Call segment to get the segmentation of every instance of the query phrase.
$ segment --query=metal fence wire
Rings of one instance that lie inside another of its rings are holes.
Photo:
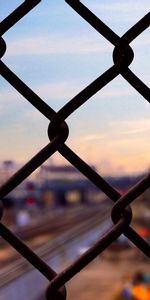
[[[26,85],[21,79],[16,76],[4,62],[0,59],[0,70],[1,76],[8,82],[50,121],[48,129],[48,135],[50,142],[18,171],[0,188],[0,198],[1,200],[51,156],[57,151],[109,197],[114,203],[111,215],[114,224],[112,228],[86,252],[82,255],[63,271],[58,274],[52,269],[16,236],[2,223],[0,223],[0,233],[3,238],[48,279],[50,283],[46,292],[47,299],[66,299],[66,289],[64,285],[115,240],[122,234],[123,234],[134,244],[148,257],[150,257],[150,246],[130,225],[132,218],[132,212],[129,205],[148,188],[150,187],[150,173],[135,185],[123,196],[116,190],[102,177],[97,173],[84,161],[65,144],[69,133],[69,129],[65,119],[69,116],[92,96],[120,74],[138,92],[150,103],[150,89],[131,71],[129,67],[134,57],[134,53],[129,44],[146,29],[150,26],[150,13],[147,14],[140,20],[121,37],[120,37],[105,24],[84,5],[79,0],[66,0],[65,2],[69,5],[96,30],[114,46],[113,57],[114,64],[107,70],[60,109],[57,113]],[[6,49],[6,44],[2,36],[40,2],[40,0],[26,0],[0,23],[0,58],[4,56]],[[3,211],[2,201],[0,201],[0,216],[2,219]]]

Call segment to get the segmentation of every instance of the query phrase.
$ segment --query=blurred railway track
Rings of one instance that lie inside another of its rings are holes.
[[[83,242],[83,237],[89,241],[94,243],[95,239],[98,234],[102,235],[103,233],[110,225],[106,220],[109,215],[109,209],[111,208],[102,205],[101,207],[94,207],[86,208],[79,212],[77,211],[68,216],[68,219],[64,220],[63,216],[58,219],[54,218],[51,226],[43,223],[44,225],[42,230],[39,223],[39,231],[37,236],[37,228],[32,228],[29,235],[32,239],[28,239],[28,243],[33,250],[43,259],[48,262],[55,259],[55,257],[59,256],[64,255],[65,251],[74,247],[75,247],[76,243],[80,244],[80,241]],[[3,264],[0,273],[1,280],[0,281],[0,289],[12,281],[23,275],[27,272],[31,271],[34,268],[23,258],[19,258],[19,255],[14,255],[13,251],[13,256],[8,259],[6,257],[5,264],[3,260]],[[33,237],[34,233],[37,239],[45,233],[48,232],[47,238],[43,244],[36,245],[32,245]],[[23,233],[26,238],[28,233]],[[69,252],[73,254],[73,251]]]
[[[89,218],[96,212],[97,208],[102,210],[103,208],[103,201],[100,207],[100,208],[97,207],[81,206],[74,208],[65,208],[63,212],[59,210],[48,212],[40,212],[40,217],[35,218],[35,216],[33,220],[31,215],[31,221],[28,225],[24,226],[18,226],[14,225],[10,226],[9,227],[13,233],[23,240],[29,239],[44,233],[49,232],[57,232],[62,229],[74,224],[78,221],[78,222],[83,221],[89,217]],[[3,238],[0,238],[0,246],[2,246],[3,242]]]

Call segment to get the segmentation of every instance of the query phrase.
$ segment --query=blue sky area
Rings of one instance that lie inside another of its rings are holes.
[[[66,103],[113,64],[112,56],[113,46],[99,34],[62,0],[43,0],[39,5],[7,32],[4,36],[7,46],[7,51],[2,59],[7,65],[14,72],[28,85],[46,101],[51,107],[57,111]],[[67,119],[70,129],[70,133],[67,144],[89,163],[94,164],[103,174],[132,174],[147,170],[150,166],[150,143],[149,139],[150,127],[150,104],[120,76],[110,83]],[[0,160],[12,159],[23,164],[48,143],[47,129],[48,121],[2,78],[0,78],[0,123],[1,129],[0,133],[1,145]],[[89,0],[82,2],[121,37],[124,33],[149,11],[149,0],[103,1],[97,0],[93,1]],[[131,43],[135,56],[130,68],[149,86],[149,70],[150,54],[149,49],[150,45],[149,28]],[[1,20],[23,1],[0,0],[0,16]],[[65,160],[56,153],[53,157],[53,162],[65,164]]]

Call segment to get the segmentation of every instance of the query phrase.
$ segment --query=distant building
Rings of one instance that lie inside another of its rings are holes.
[[[64,205],[76,203],[99,202],[100,198],[104,197],[103,193],[97,189],[97,187],[81,173],[81,172],[71,165],[70,166],[66,165],[66,166],[61,165],[57,166],[53,166],[43,165],[40,169],[38,176],[38,181],[42,191],[42,195],[43,201],[48,202],[52,205]],[[93,166],[90,167],[96,171],[96,168]]]
[[[87,179],[83,174],[74,167],[71,165],[69,166],[65,165],[67,166],[60,165],[62,166],[52,166],[42,165],[40,169],[39,177],[41,182],[50,181],[57,181],[57,180],[65,182],[68,181],[74,181],[83,180]],[[95,170],[97,169],[93,166],[90,166]]]
[[[0,166],[0,183],[1,185],[5,183],[13,174],[15,171],[15,165],[13,161],[11,160],[5,160],[7,161],[3,161]]]

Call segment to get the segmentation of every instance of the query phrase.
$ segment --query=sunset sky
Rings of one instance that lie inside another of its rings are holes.
[[[4,38],[7,44],[7,50],[2,60],[14,72],[49,105],[57,111],[66,103],[91,82],[113,65],[112,55],[113,47],[108,41],[99,34],[62,0],[43,0],[40,4],[5,34]],[[129,174],[147,171],[150,166],[150,104],[120,76],[106,86],[66,120],[70,129],[70,133],[67,144],[89,163],[94,165],[104,174]],[[49,121],[29,103],[2,78],[0,78],[0,138],[1,142],[0,161],[11,159],[23,164],[48,143],[47,129]],[[121,1],[115,0],[87,0],[82,2],[121,37],[124,33],[149,11],[149,0],[125,0]],[[134,60],[130,67],[148,87],[149,81],[150,44],[149,29],[147,29],[130,44],[134,51]],[[0,0],[0,16],[1,20],[5,17],[23,1]],[[60,155],[56,154],[52,157],[53,163],[67,163]]]

